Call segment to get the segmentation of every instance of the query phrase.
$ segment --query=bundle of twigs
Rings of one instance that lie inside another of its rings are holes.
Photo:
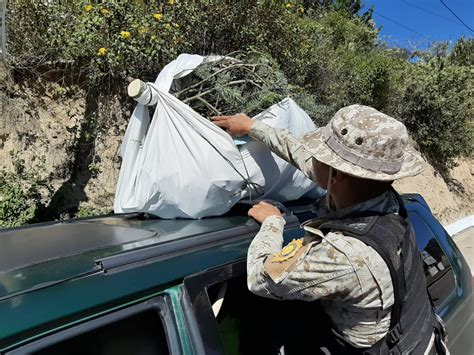
[[[274,61],[266,55],[255,51],[233,53],[216,61],[201,64],[193,73],[174,82],[171,91],[179,99],[189,105],[203,116],[207,117],[244,112],[252,116],[266,109],[273,104],[280,101],[290,93],[291,89],[287,80]]]

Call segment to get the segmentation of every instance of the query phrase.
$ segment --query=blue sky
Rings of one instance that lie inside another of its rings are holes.
[[[374,13],[373,17],[378,27],[383,26],[380,35],[383,40],[394,46],[409,48],[425,48],[432,41],[455,41],[462,36],[473,38],[474,33],[467,28],[442,4],[440,0],[363,0],[366,9],[374,4]],[[474,0],[442,0],[469,28],[474,29]]]

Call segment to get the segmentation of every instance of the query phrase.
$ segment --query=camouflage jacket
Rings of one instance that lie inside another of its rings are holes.
[[[338,233],[331,232],[325,235],[319,230],[317,222],[311,221],[301,226],[305,231],[305,237],[292,242],[283,248],[283,231],[285,222],[283,218],[274,216],[266,219],[249,247],[247,263],[248,286],[251,291],[261,296],[278,299],[311,301],[321,300],[333,324],[335,330],[347,341],[357,347],[369,347],[386,335],[390,325],[390,312],[395,299],[389,270],[382,258],[373,248],[354,238]],[[314,180],[311,156],[305,150],[296,138],[284,130],[272,128],[258,121],[252,129],[250,134],[254,139],[264,142],[275,153],[297,167]],[[390,191],[366,202],[336,212],[342,215],[355,211],[398,212],[399,205]]]

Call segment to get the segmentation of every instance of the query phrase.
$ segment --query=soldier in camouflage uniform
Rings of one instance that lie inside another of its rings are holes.
[[[327,125],[298,139],[285,130],[272,128],[261,122],[254,121],[243,114],[215,117],[214,122],[235,137],[249,134],[252,138],[265,144],[275,153],[297,167],[319,185],[327,190],[325,210],[319,218],[304,223],[305,237],[283,247],[283,233],[285,221],[278,209],[264,201],[248,210],[250,215],[263,225],[249,247],[247,265],[249,289],[254,293],[266,297],[285,300],[321,301],[331,321],[336,340],[329,348],[330,353],[403,354],[428,354],[445,353],[445,347],[435,334],[442,333],[428,299],[423,269],[401,199],[390,185],[394,180],[420,173],[423,169],[423,160],[409,144],[407,131],[402,123],[370,107],[359,105],[352,105],[339,110]],[[416,291],[408,292],[415,286]]]

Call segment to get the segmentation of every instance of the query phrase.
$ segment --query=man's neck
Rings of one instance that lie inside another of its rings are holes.
[[[331,194],[337,209],[341,209],[349,207],[372,199],[382,194],[390,189],[390,184],[386,184],[367,182],[359,184],[349,184],[339,189],[334,189]]]

